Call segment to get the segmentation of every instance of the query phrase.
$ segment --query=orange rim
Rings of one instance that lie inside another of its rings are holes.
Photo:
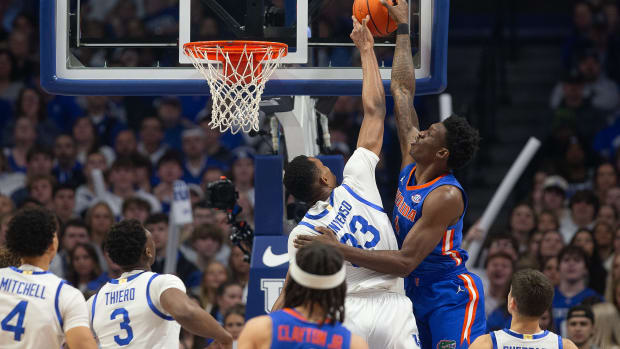
[[[184,49],[186,54],[190,54],[196,58],[201,59],[205,58],[209,60],[216,59],[213,55],[218,53],[219,50],[234,56],[242,54],[246,52],[256,55],[264,54],[270,51],[278,54],[271,55],[270,59],[276,59],[286,56],[288,52],[288,45],[279,42],[249,41],[244,40],[228,41],[223,40],[221,41],[207,41],[191,42],[184,44]]]

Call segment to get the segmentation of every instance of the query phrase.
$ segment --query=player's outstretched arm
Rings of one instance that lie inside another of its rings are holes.
[[[351,336],[351,342],[350,349],[368,349],[369,347],[365,340],[361,337],[357,335],[352,333]]]
[[[370,31],[367,26],[369,19],[368,15],[360,24],[353,15],[353,22],[354,28],[350,36],[359,50],[361,55],[361,59],[363,75],[363,82],[362,99],[364,112],[364,116],[358,138],[357,147],[363,147],[373,152],[377,155],[380,154],[383,141],[384,126],[384,122],[386,110],[385,101],[385,93],[380,74],[378,64],[374,50],[374,39]]]
[[[492,349],[493,345],[491,337],[488,333],[485,335],[479,336],[469,347],[469,349]]]
[[[563,348],[570,349],[578,349],[578,348],[571,340],[563,338],[562,340],[563,342]]]
[[[69,349],[97,349],[98,347],[96,342],[93,337],[93,335],[90,328],[82,326],[78,326],[80,327],[75,327],[68,330],[65,335],[67,345]]]
[[[212,338],[217,342],[226,348],[230,348],[232,341],[232,336],[208,313],[196,304],[183,292],[176,288],[169,288],[162,293],[160,299],[161,304],[165,311],[169,313],[182,327],[192,333],[203,337]]]
[[[286,278],[280,294],[274,303],[273,308],[272,306],[271,312],[278,311],[276,310],[280,310],[284,307],[285,295],[285,291],[287,286],[289,282],[289,273],[287,272]]]
[[[237,344],[237,349],[260,349],[267,348],[271,345],[272,324],[270,316],[259,316],[248,321],[240,334]]]
[[[447,228],[457,222],[464,209],[461,192],[458,188],[451,186],[441,186],[430,193],[424,203],[424,215],[416,223],[408,234],[400,250],[365,250],[340,243],[332,231],[322,227],[315,227],[322,235],[300,235],[295,241],[296,247],[299,248],[314,241],[317,241],[333,245],[343,253],[345,259],[356,265],[379,272],[404,277],[408,276],[437,245],[445,234]]]
[[[414,108],[413,101],[415,94],[415,71],[412,54],[410,34],[406,33],[398,33],[396,39],[396,46],[393,63],[391,77],[391,85],[390,89],[395,103],[395,112],[398,135],[402,159],[401,169],[414,161],[409,153],[409,149],[412,141],[416,137],[419,130],[419,122],[417,114]],[[391,18],[399,25],[409,23],[409,8],[406,0],[400,0],[397,5],[388,4],[385,0],[381,0],[382,4],[387,7]]]

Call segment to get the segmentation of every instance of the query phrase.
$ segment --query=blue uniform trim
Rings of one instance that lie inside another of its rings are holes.
[[[67,282],[63,280],[62,280],[59,285],[56,292],[54,304],[55,308],[56,315],[60,325],[61,329],[63,328],[63,322],[61,314],[59,308],[59,299],[60,293],[62,286]]]
[[[524,336],[525,335],[514,332],[509,329],[506,328],[502,330],[509,335],[520,339],[524,339]],[[532,339],[539,339],[544,337],[548,335],[549,332],[545,330],[543,333],[539,334],[532,335]]]
[[[317,215],[311,215],[308,213],[306,213],[305,217],[313,220],[317,220],[323,217],[328,214],[329,211],[326,209]]]
[[[143,271],[137,274],[132,275],[127,278],[126,277],[126,282],[127,282],[131,281],[144,273],[146,271]],[[109,283],[114,284],[119,284],[119,280],[123,279],[121,278],[117,278],[119,279],[112,279],[108,281]]]
[[[47,271],[32,271],[32,275],[37,275],[48,274],[51,272]],[[12,266],[9,268],[16,272],[24,274],[24,270],[19,269],[13,266]]]
[[[490,336],[492,341],[493,347],[493,349],[498,349],[497,340],[494,332],[490,332]]]
[[[334,191],[333,189],[330,195],[330,204],[333,208],[334,202]]]
[[[313,230],[315,230],[315,226],[309,223],[302,221],[301,221],[297,224],[301,225],[306,226],[312,229]]]
[[[563,342],[562,337],[558,335],[557,337],[558,339],[558,349],[563,349]]]
[[[172,321],[174,320],[174,318],[170,316],[168,316],[164,314],[156,308],[151,299],[150,294],[150,285],[154,278],[156,278],[159,274],[155,273],[149,280],[147,284],[146,290],[146,294],[147,302],[151,310],[158,316],[165,320]]]
[[[383,208],[366,200],[353,191],[348,185],[344,184],[342,184],[342,188],[343,187],[356,199],[362,203],[368,205],[368,206],[377,210],[381,212],[384,212]]]
[[[93,324],[94,322],[94,318],[96,306],[97,296],[98,298],[98,292],[96,292],[94,297],[91,309],[91,327],[94,328]]]

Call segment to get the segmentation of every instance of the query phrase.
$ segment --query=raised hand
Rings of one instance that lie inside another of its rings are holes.
[[[391,1],[397,5],[393,5],[387,2],[387,0],[380,0],[383,6],[387,8],[390,16],[397,24],[408,23],[409,21],[409,9],[408,4],[406,0],[400,0],[396,3],[396,0]]]
[[[321,233],[320,235],[298,235],[294,241],[294,246],[298,249],[302,247],[310,244],[314,242],[317,242],[329,245],[338,245],[339,241],[335,233],[330,229],[323,227],[315,227],[315,230]]]
[[[351,38],[357,47],[361,51],[367,49],[371,49],[374,45],[374,39],[370,31],[367,26],[367,22],[370,20],[368,15],[362,20],[362,24],[357,20],[355,16],[352,16],[353,24],[354,28],[350,35]]]

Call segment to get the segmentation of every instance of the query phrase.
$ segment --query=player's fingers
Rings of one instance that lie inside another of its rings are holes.
[[[369,16],[367,15],[362,21],[362,22],[361,26],[364,27],[368,26],[367,25],[368,20],[369,22]]]
[[[321,233],[326,234],[334,234],[334,232],[330,229],[323,227],[315,227],[315,231],[316,230]]]

